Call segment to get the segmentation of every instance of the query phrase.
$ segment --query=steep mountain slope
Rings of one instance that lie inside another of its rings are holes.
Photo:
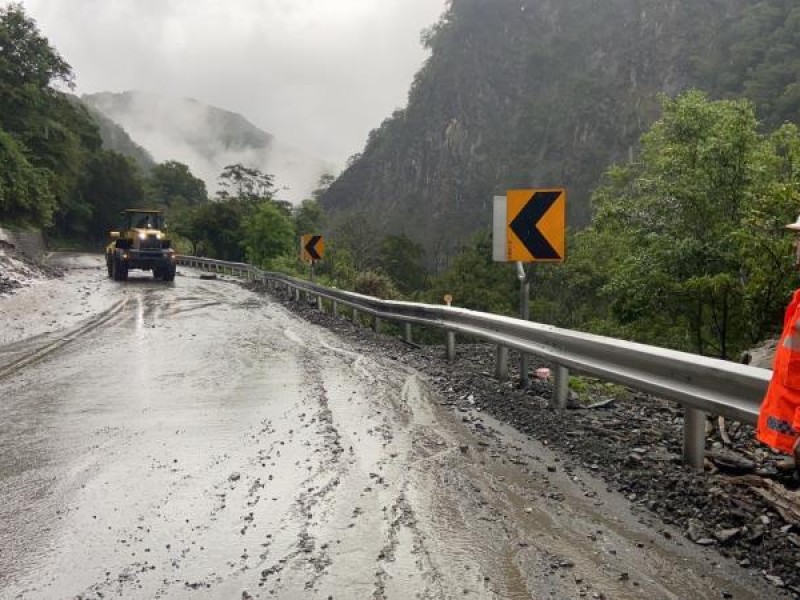
[[[195,175],[203,179],[211,191],[215,190],[217,177],[226,165],[238,163],[275,175],[277,185],[281,188],[280,197],[295,202],[309,196],[323,173],[332,169],[329,165],[296,149],[281,143],[271,135],[261,130],[240,115],[188,99],[174,99],[148,93],[130,91],[122,93],[102,93],[82,96],[82,101],[125,128],[134,140],[148,150],[157,161],[176,160],[187,164]]]
[[[153,157],[143,148],[131,139],[130,135],[120,126],[89,104],[84,104],[92,119],[98,127],[104,149],[114,151],[132,158],[141,169],[146,172],[156,165]]]
[[[569,225],[582,226],[590,219],[589,195],[607,165],[632,157],[640,135],[658,115],[659,93],[673,95],[690,87],[708,88],[720,95],[735,95],[751,89],[744,79],[760,67],[763,81],[773,75],[762,39],[776,23],[796,34],[800,29],[791,19],[800,15],[788,0],[749,3],[744,0],[485,0],[454,0],[442,20],[423,36],[432,53],[411,87],[407,109],[397,111],[370,135],[366,146],[323,197],[323,204],[330,213],[359,213],[386,233],[404,232],[425,245],[433,265],[470,233],[491,223],[491,196],[516,186],[566,186],[569,191]],[[800,51],[797,39],[783,30],[777,39],[783,44],[783,54]],[[783,115],[797,115],[798,101],[787,109],[785,104],[800,95],[790,88],[782,98]],[[798,76],[790,64],[781,73],[797,86]],[[727,65],[731,48],[738,52],[735,66]],[[750,49],[746,41],[761,41]],[[743,31],[754,37],[742,39]]]

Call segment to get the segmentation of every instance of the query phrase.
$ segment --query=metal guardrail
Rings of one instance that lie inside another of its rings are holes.
[[[756,423],[761,402],[771,377],[771,371],[712,358],[534,323],[512,318],[453,307],[383,300],[292,278],[282,274],[263,271],[250,265],[189,256],[179,256],[178,264],[236,275],[265,282],[300,299],[302,293],[317,298],[318,308],[323,309],[322,298],[331,301],[333,312],[338,313],[339,304],[352,308],[354,321],[359,312],[372,316],[374,330],[378,330],[382,320],[404,323],[406,340],[411,341],[411,324],[442,329],[446,332],[447,356],[452,360],[455,355],[455,335],[460,334],[497,344],[496,376],[502,380],[507,377],[508,348],[539,356],[555,364],[553,406],[560,410],[567,406],[569,369],[677,402],[685,408],[683,450],[684,462],[700,470],[704,463],[706,415],[722,416],[750,424]]]

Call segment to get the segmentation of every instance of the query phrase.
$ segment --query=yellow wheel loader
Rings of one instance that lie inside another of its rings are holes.
[[[106,263],[109,277],[117,281],[127,281],[129,269],[152,270],[155,280],[173,281],[176,273],[176,254],[171,245],[171,241],[164,231],[164,216],[161,210],[127,209],[121,213],[121,220],[119,228],[108,233],[110,240],[105,250]]]

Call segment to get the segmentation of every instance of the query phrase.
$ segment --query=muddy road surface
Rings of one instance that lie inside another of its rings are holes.
[[[589,473],[564,470],[548,448],[485,416],[446,408],[422,375],[389,356],[359,354],[350,343],[289,313],[278,303],[227,280],[201,281],[198,272],[183,269],[173,285],[133,278],[125,284],[106,280],[100,258],[68,257],[66,278],[32,287],[0,301],[4,317],[0,355],[0,598],[204,598],[363,599],[780,598],[779,592],[710,551],[655,532]]]

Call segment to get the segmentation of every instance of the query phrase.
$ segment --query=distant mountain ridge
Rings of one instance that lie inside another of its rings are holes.
[[[170,98],[156,94],[135,91],[120,93],[101,93],[85,95],[81,98],[88,106],[119,125],[158,162],[176,160],[187,164],[194,174],[205,181],[210,191],[216,190],[218,175],[227,164],[240,163],[275,176],[280,198],[296,203],[310,195],[322,174],[332,171],[333,167],[325,162],[279,141],[272,135],[260,129],[239,114],[201,103],[195,100]]]

